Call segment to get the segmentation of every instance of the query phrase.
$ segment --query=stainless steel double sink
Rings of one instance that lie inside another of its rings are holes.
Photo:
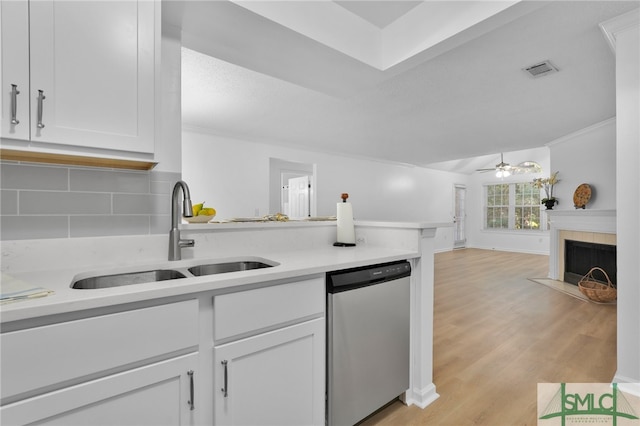
[[[131,285],[144,283],[157,282],[183,278],[194,277],[259,269],[272,267],[278,265],[278,263],[265,259],[255,259],[245,260],[243,259],[208,263],[178,268],[166,268],[126,272],[92,276],[75,280],[71,286],[74,289],[97,289]]]

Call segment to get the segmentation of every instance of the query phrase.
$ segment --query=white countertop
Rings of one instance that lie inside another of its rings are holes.
[[[215,263],[226,260],[238,260],[239,256],[194,259],[180,261],[132,264],[115,268],[96,268],[48,270],[12,273],[5,274],[34,286],[40,286],[55,293],[45,297],[9,303],[1,306],[0,321],[4,323],[32,318],[123,304],[210,291],[223,291],[233,287],[277,280],[284,280],[316,274],[322,274],[329,271],[418,257],[420,253],[410,250],[366,246],[346,247],[324,246],[312,249],[285,251],[259,251],[248,253],[244,252],[242,258],[264,258],[279,264],[273,267],[253,270],[171,280],[159,282],[138,284],[112,288],[79,290],[70,287],[75,278],[83,278],[97,275],[145,270],[181,268],[193,266],[198,264]]]
[[[234,222],[226,221],[218,222],[214,221],[207,223],[182,223],[179,228],[184,231],[193,232],[230,231],[236,230],[259,229],[271,229],[280,227],[284,228],[334,227],[336,226],[336,220],[300,220],[278,221],[262,221]],[[453,227],[453,222],[409,222],[387,221],[355,220],[354,224],[356,228],[361,227],[391,228],[394,229],[431,229],[449,227]]]
[[[432,249],[422,253],[421,239],[434,237],[437,228],[452,226],[448,223],[361,221],[355,221],[356,236],[364,242],[354,247],[336,247],[332,245],[336,238],[335,221],[302,221],[298,222],[262,222],[191,224],[181,225],[182,238],[194,238],[196,247],[183,249],[181,261],[167,261],[168,235],[101,237],[91,238],[2,241],[2,278],[12,282],[20,281],[32,287],[40,287],[54,292],[48,296],[0,304],[0,322],[4,324],[15,321],[172,297],[182,297],[204,292],[229,292],[232,288],[282,280],[293,280],[330,271],[432,255]],[[238,260],[260,260],[260,258],[277,263],[274,267],[251,270],[100,289],[71,289],[74,280],[95,276],[160,269],[184,269],[195,265]]]

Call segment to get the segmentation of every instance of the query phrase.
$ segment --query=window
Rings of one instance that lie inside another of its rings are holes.
[[[541,215],[540,190],[531,182],[519,183],[488,185],[486,186],[485,221],[485,229],[539,230],[545,229],[545,225],[541,226]]]
[[[501,184],[499,185],[491,185],[487,187],[486,228],[496,229],[497,228],[501,228],[508,229],[509,225],[508,221],[509,215],[509,184]]]

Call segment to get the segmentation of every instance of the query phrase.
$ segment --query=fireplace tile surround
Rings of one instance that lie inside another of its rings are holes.
[[[581,241],[612,245],[616,245],[616,210],[579,210],[551,210],[547,212],[550,222],[549,278],[562,281],[565,267],[564,262],[565,240]]]

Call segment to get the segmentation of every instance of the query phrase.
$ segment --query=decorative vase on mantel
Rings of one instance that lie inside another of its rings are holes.
[[[546,206],[546,210],[552,210],[554,205],[557,203],[557,199],[555,198],[548,198],[550,199],[546,199],[542,200],[542,203]]]

